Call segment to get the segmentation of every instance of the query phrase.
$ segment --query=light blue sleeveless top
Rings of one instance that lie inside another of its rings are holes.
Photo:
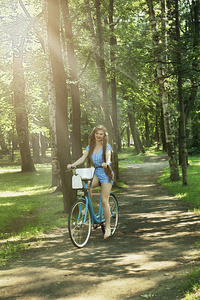
[[[101,166],[104,161],[103,158],[103,146],[96,155],[93,150],[92,157],[92,163],[94,167]],[[112,152],[112,148],[108,143],[107,146],[106,151],[109,150],[111,150],[111,154]],[[89,144],[86,149],[87,152],[89,152]]]

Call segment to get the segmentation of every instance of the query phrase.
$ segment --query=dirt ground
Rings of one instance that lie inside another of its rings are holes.
[[[199,216],[189,212],[186,206],[167,192],[164,188],[157,184],[157,179],[163,169],[167,164],[165,157],[155,158],[151,157],[146,163],[129,165],[122,177],[128,184],[128,188],[118,196],[120,207],[120,217],[118,229],[113,237],[104,242],[101,229],[92,231],[91,238],[85,248],[81,249],[75,248],[69,239],[67,229],[57,229],[44,236],[38,241],[33,243],[31,249],[24,252],[21,258],[2,268],[0,272],[0,299],[36,300],[43,299],[97,299],[101,300],[120,299],[129,299],[140,300],[144,299],[165,300],[171,300],[180,299],[180,284],[182,280],[194,265],[200,264],[200,255],[194,244],[199,238],[200,220]]]

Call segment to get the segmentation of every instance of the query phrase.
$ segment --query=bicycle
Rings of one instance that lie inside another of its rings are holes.
[[[79,169],[73,168],[71,169],[76,169],[76,174],[72,178],[72,184],[74,178],[76,182],[73,188],[78,190],[82,190],[84,194],[83,197],[78,197],[76,202],[72,206],[69,214],[68,225],[69,235],[72,242],[76,247],[80,248],[84,247],[87,243],[90,237],[92,226],[95,230],[100,226],[104,235],[105,231],[105,224],[104,226],[105,219],[103,214],[103,210],[101,202],[101,196],[100,194],[98,211],[96,214],[94,211],[92,200],[89,193],[89,185],[92,181],[95,168],[83,168]],[[109,198],[110,212],[110,216],[111,236],[113,236],[116,230],[118,225],[119,215],[119,208],[118,201],[115,195],[111,191]],[[78,180],[78,185],[76,184]],[[98,168],[102,166],[96,167]]]

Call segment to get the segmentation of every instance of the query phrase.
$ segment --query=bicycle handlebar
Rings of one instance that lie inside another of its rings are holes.
[[[66,172],[72,171],[76,169],[76,165],[75,167],[71,167],[71,168],[66,170]],[[96,166],[95,169],[102,168],[104,168],[100,165],[98,166]]]

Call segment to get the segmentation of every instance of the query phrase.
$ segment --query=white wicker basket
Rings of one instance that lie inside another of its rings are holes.
[[[81,169],[76,169],[76,174],[72,176],[72,188],[75,189],[82,189],[83,187],[82,179],[88,179],[88,180],[92,179],[94,175],[94,170],[96,169],[92,168],[79,168]]]
[[[82,179],[92,179],[94,175],[95,168],[79,168],[81,169],[76,169],[76,174],[80,175]]]

